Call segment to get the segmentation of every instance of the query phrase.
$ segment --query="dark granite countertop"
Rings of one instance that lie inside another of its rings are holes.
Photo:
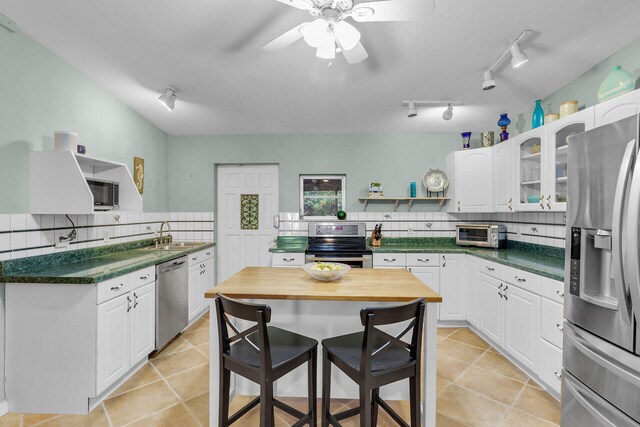
[[[182,250],[170,251],[148,250],[144,248],[152,245],[152,240],[143,240],[136,242],[126,243],[32,257],[0,262],[0,283],[36,283],[59,284],[92,284],[129,273],[143,268],[155,265],[215,246],[215,243],[204,243],[199,246]]]
[[[489,249],[459,246],[455,244],[455,240],[448,238],[385,238],[381,247],[372,247],[373,253],[457,253],[468,254],[560,281],[564,281],[564,249],[525,243],[510,241],[508,247],[504,249]],[[277,242],[269,251],[274,252],[283,252],[294,253],[304,252],[307,244],[307,237],[279,237]]]

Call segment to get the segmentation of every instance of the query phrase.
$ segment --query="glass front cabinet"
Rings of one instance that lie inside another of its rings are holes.
[[[567,191],[567,160],[568,151],[567,138],[572,135],[592,129],[594,125],[594,116],[593,109],[586,109],[559,120],[524,133],[515,137],[517,150],[516,159],[516,179],[517,185],[515,191],[516,211],[546,211],[566,211]]]

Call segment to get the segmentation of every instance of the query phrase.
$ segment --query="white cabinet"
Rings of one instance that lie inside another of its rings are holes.
[[[136,289],[131,294],[132,298],[131,323],[131,366],[135,365],[149,355],[155,348],[155,312],[156,308],[155,293],[155,281]]]
[[[96,394],[99,394],[121,377],[133,366],[150,354],[155,349],[155,281],[138,287],[125,294],[112,299],[97,306],[97,371]]]
[[[515,177],[516,186],[515,191],[515,207],[517,211],[544,211],[543,190],[543,180],[546,180],[546,170],[547,166],[546,157],[546,131],[545,127],[540,127],[519,135],[514,138],[515,150],[514,156],[516,160]]]
[[[543,339],[539,339],[539,360],[536,368],[536,372],[544,384],[545,384],[560,395],[561,385],[562,359],[562,350]]]
[[[407,254],[401,253],[374,253],[372,259],[374,269],[375,268],[405,268],[407,265]]]
[[[467,321],[474,326],[479,326],[480,312],[480,299],[479,282],[479,270],[480,266],[479,259],[471,256],[466,256],[466,284],[467,290],[466,294],[467,302]]]
[[[413,274],[423,283],[428,286],[433,290],[438,293],[440,293],[440,269],[439,265],[434,267],[408,267],[408,270]],[[438,319],[440,319],[440,304],[438,307]],[[432,254],[434,258],[438,256],[436,254]]]
[[[492,183],[493,171],[493,147],[485,147],[471,150],[457,151],[448,155],[446,159],[447,172],[450,178],[449,194],[453,202],[448,204],[448,212],[493,212],[493,187]]]
[[[214,264],[213,253],[210,249],[209,251],[202,251],[190,257],[188,280],[188,301],[189,323],[193,320],[208,307],[204,294],[208,290],[215,286]]]
[[[302,267],[305,263],[305,253],[272,253],[272,266],[277,267]]]
[[[499,346],[503,346],[504,340],[504,302],[502,290],[504,286],[500,280],[480,272],[478,282],[480,305],[480,330],[484,333]]]
[[[630,116],[640,113],[640,90],[635,90],[633,91],[610,100],[599,104],[594,107],[595,111],[595,126],[597,127],[612,123]]]
[[[97,368],[96,395],[99,394],[129,370],[131,322],[131,317],[129,313],[131,309],[131,298],[128,293],[98,305],[97,310]]]
[[[538,353],[540,330],[540,297],[533,293],[506,283],[503,293],[506,304],[506,331],[504,345],[509,354],[518,359],[521,363],[532,371],[535,371],[537,361]]]
[[[513,212],[513,195],[512,184],[514,180],[513,140],[508,140],[493,147],[493,175],[492,179],[493,189],[493,212]]]
[[[561,349],[563,348],[563,327],[564,323],[563,312],[563,305],[545,298],[541,298],[540,334],[542,338]]]
[[[440,268],[440,293],[444,301],[440,305],[440,319],[448,321],[466,320],[466,290],[465,281],[466,277],[464,265],[465,258],[465,254],[441,254],[440,259],[441,263]]]

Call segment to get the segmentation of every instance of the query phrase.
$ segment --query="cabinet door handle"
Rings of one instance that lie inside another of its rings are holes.
[[[487,270],[492,272],[495,271],[495,268],[487,266],[486,267]]]
[[[525,278],[521,278],[517,276],[515,276],[516,281],[521,282],[519,283],[523,283],[527,281],[526,280]]]
[[[502,293],[500,292],[498,292],[499,297],[502,298],[504,297]]]
[[[131,310],[132,306],[131,308],[131,300],[129,296],[127,296],[127,302],[128,300],[127,309],[127,313]]]
[[[503,286],[503,284],[501,283],[498,288],[499,289],[501,290]]]
[[[460,207],[461,202],[459,200],[457,203],[457,207],[458,211],[461,211],[461,205]]]
[[[394,258],[390,259],[386,258],[383,260],[386,262],[394,262],[397,260]]]
[[[279,225],[280,219],[279,215],[274,215],[273,220],[273,228],[278,229],[279,229]]]
[[[547,198],[547,207],[550,211],[551,207],[550,203],[551,195],[548,195]]]
[[[508,289],[508,285],[505,285],[504,292],[504,299],[507,300],[508,300],[508,296],[507,293]]]
[[[429,261],[428,257],[427,259],[417,259],[418,262],[429,262]]]
[[[444,255],[441,257],[443,258],[443,262],[442,267],[446,267],[446,256]]]
[[[192,261],[196,261],[197,259],[197,257],[192,257],[191,259]]]
[[[544,198],[545,198],[543,194],[540,197],[540,205],[543,210],[544,210]]]
[[[508,202],[508,208],[511,212],[513,210],[512,207],[512,198],[510,198]]]
[[[140,304],[137,301],[138,297],[136,293],[132,294],[134,295],[134,303],[133,307],[134,309]]]
[[[148,273],[145,275],[140,277],[141,280],[145,280],[149,278],[150,276],[150,274]]]
[[[109,288],[113,291],[118,291],[125,285],[122,283],[117,286],[116,286]]]
[[[560,298],[564,298],[565,294],[565,293],[560,291],[556,291],[556,293]]]
[[[562,332],[564,328],[563,329],[563,325],[559,324],[556,324],[557,329]]]
[[[206,252],[206,255],[209,256],[211,255],[211,252]]]
[[[559,379],[563,378],[562,377],[562,373],[557,371],[553,373],[555,374],[554,375]]]
[[[407,268],[409,272],[412,272],[412,268],[410,267]]]

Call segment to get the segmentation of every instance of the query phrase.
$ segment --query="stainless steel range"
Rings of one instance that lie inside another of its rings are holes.
[[[640,426],[640,301],[640,164],[638,160],[640,133],[640,115],[573,136],[569,140],[567,239],[564,309],[565,318],[562,387],[562,426],[567,427],[600,426]]]
[[[372,249],[367,245],[366,238],[366,227],[365,223],[346,222],[313,222],[309,223],[308,238],[308,245],[305,251],[306,262],[338,262],[350,265],[353,268],[372,268]]]

